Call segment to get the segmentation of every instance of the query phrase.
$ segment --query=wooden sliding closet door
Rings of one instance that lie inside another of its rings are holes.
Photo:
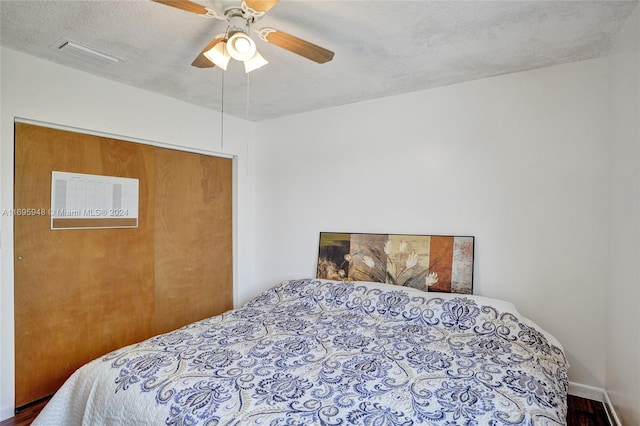
[[[18,123],[15,130],[15,207],[48,214],[16,215],[14,219],[16,403],[18,407],[53,393],[81,365],[114,349],[227,310],[232,307],[232,289],[231,160],[188,153],[100,137]],[[51,171],[59,171],[135,178],[139,179],[139,207],[138,228],[50,230]]]
[[[182,325],[232,309],[232,160],[162,149],[156,152],[155,245],[155,281],[156,285],[154,327],[154,333],[163,333]]]
[[[18,215],[14,216],[16,407],[53,393],[74,370],[84,363],[117,347],[143,339],[151,333],[154,301],[153,291],[154,243],[153,213],[154,203],[154,156],[153,147],[19,123],[16,127],[15,154],[15,191],[14,200],[16,209],[44,209],[48,214],[31,216]],[[51,204],[51,174],[53,170],[136,178],[140,179],[139,229],[111,229],[51,230],[49,211]]]

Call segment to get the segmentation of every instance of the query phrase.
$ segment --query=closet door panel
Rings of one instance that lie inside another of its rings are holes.
[[[153,264],[154,260],[154,147],[77,133],[18,123],[15,130],[15,183],[14,204],[16,209],[31,209],[44,214],[30,215],[16,215],[14,219],[16,406],[21,406],[55,392],[72,372],[86,362],[116,348],[144,339],[151,334],[154,298]],[[49,211],[51,204],[51,171],[59,171],[135,178],[139,179],[139,227],[132,229],[93,229],[51,230]]]
[[[166,332],[195,321],[232,309],[232,160],[164,149],[158,149],[156,153],[155,244],[155,313],[154,324],[156,333]]]

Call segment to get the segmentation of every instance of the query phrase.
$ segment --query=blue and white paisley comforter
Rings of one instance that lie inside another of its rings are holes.
[[[519,314],[510,303],[482,297],[420,292],[413,289],[373,283],[348,283],[320,280],[287,281],[265,292],[243,307],[199,322],[111,353],[82,367],[67,381],[33,424],[78,425],[122,424],[133,425],[411,425],[566,425],[567,363],[559,342]]]

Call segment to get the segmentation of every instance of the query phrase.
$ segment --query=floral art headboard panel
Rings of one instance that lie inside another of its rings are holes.
[[[320,232],[320,237],[317,270],[317,278],[352,281],[373,281],[417,288],[425,291],[473,294],[473,274],[474,236],[406,235]]]

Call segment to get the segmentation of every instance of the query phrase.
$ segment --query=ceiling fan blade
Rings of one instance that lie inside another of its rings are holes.
[[[211,40],[194,60],[191,65],[198,68],[210,68],[215,66],[211,61],[204,56],[203,54],[215,46],[215,45],[224,40],[224,36],[217,36]]]
[[[152,0],[152,1],[173,7],[189,12],[202,15],[207,15],[208,9],[202,5],[186,0]]]
[[[289,34],[270,28],[265,28],[260,30],[260,36],[263,40],[318,63],[325,63],[332,60],[334,56],[334,52],[328,50]]]
[[[267,12],[279,3],[279,0],[244,0],[244,3],[250,8],[257,12]]]

